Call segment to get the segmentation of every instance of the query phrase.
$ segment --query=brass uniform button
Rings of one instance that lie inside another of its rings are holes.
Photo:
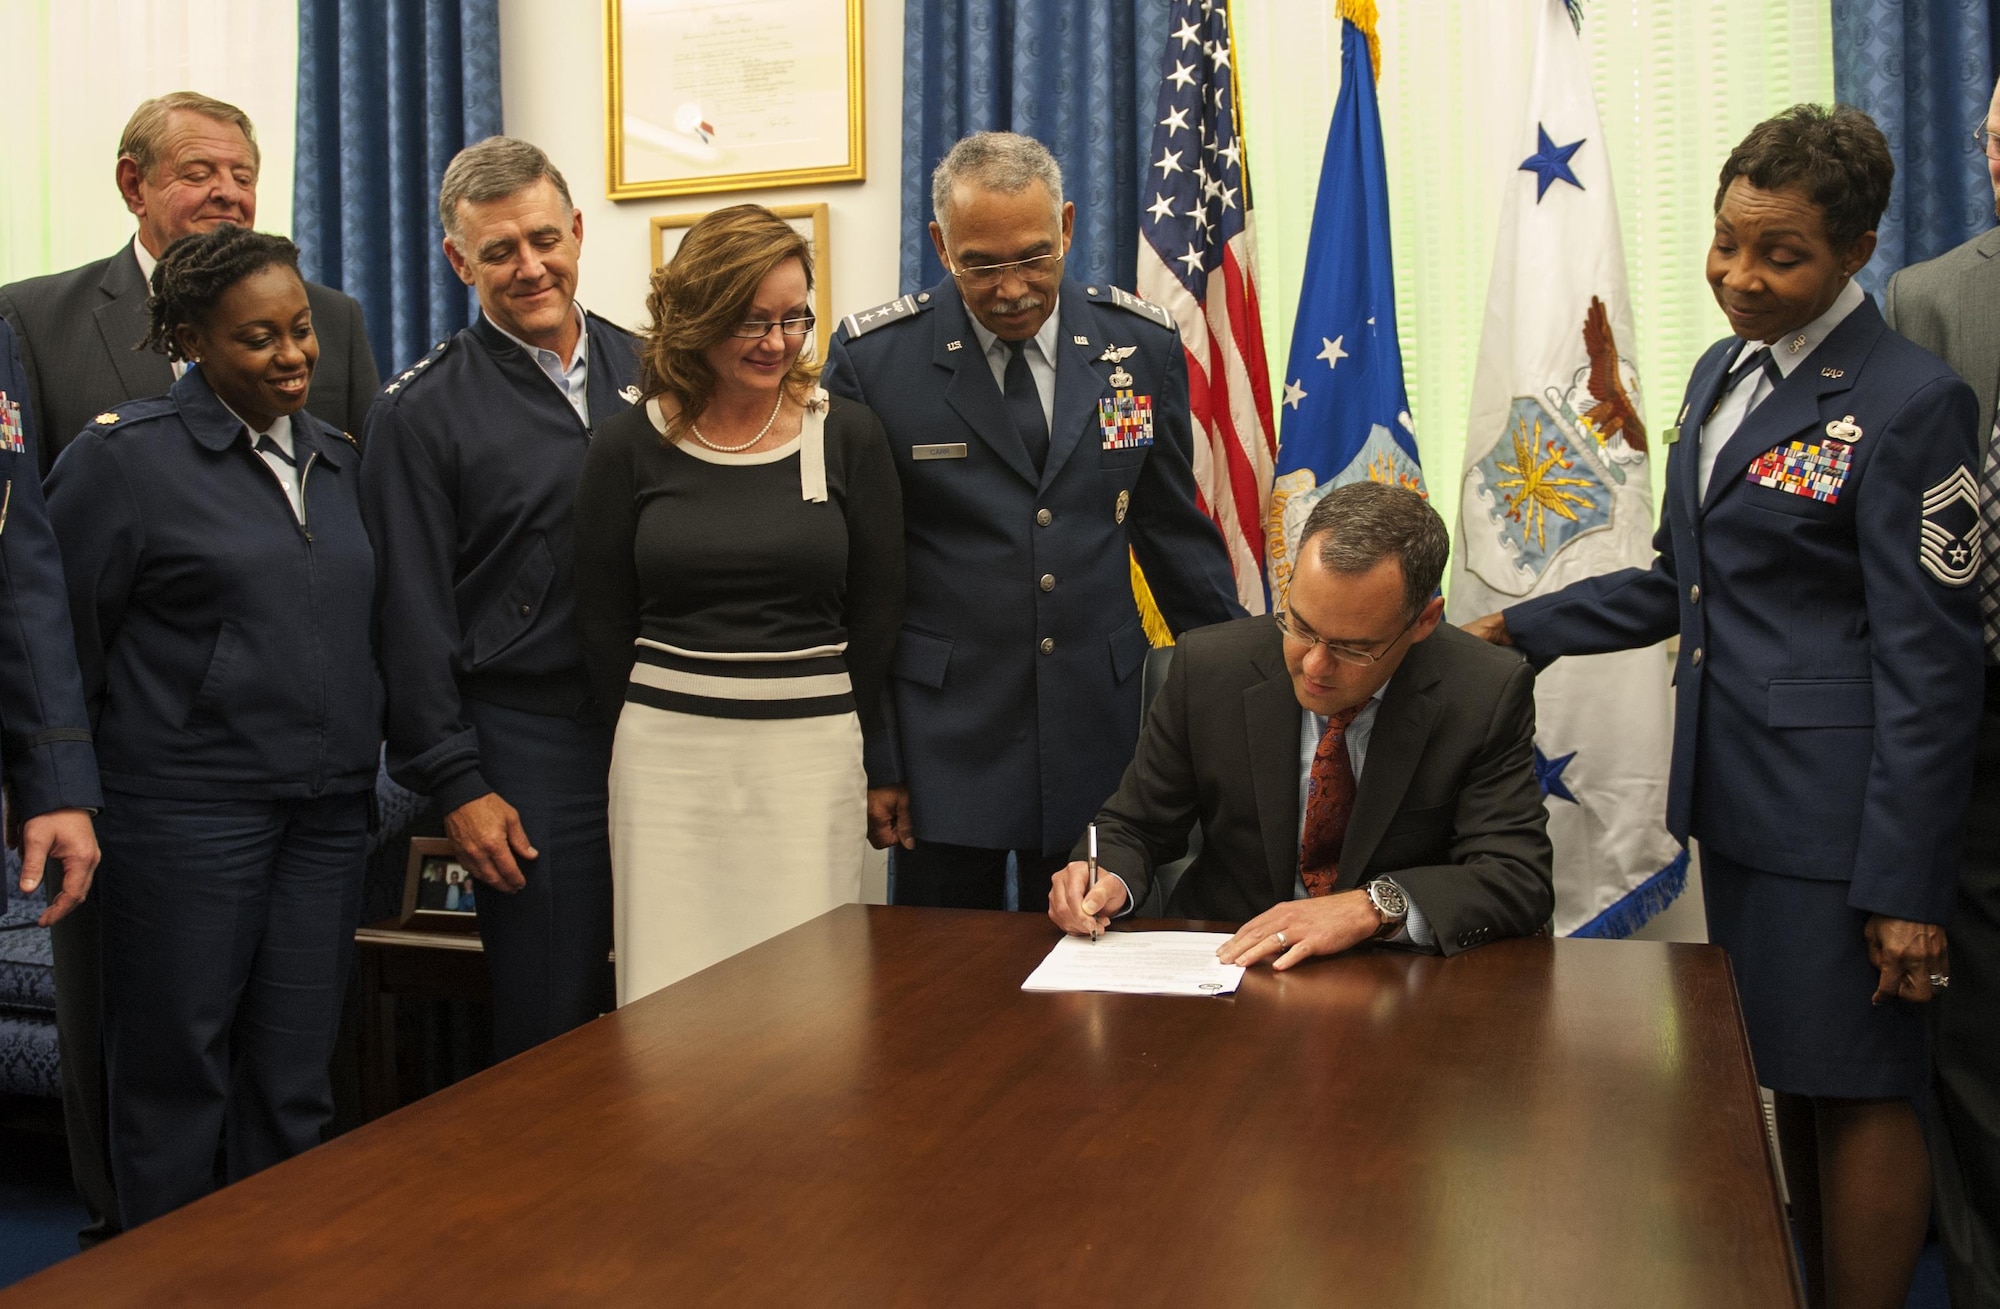
[[[1053,653],[1055,649],[1055,643],[1052,637],[1044,637],[1039,644],[1039,649],[1045,656]]]
[[[1044,592],[1049,592],[1053,590],[1055,584],[1055,580],[1052,574],[1043,574],[1039,580],[1040,589]]]
[[[1037,510],[1036,519],[1037,524],[1044,527],[1048,526],[1052,523],[1053,517],[1052,512],[1046,508]]]

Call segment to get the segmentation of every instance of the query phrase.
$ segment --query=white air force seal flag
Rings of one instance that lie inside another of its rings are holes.
[[[1978,536],[1979,528],[1978,485],[1971,471],[1963,463],[1924,494],[1920,540],[1920,563],[1941,584],[1958,588],[1967,585],[1975,575],[1979,561]]]

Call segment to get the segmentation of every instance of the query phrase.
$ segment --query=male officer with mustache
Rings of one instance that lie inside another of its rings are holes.
[[[1135,555],[1173,632],[1242,616],[1222,538],[1196,503],[1185,353],[1167,312],[1108,284],[1084,285],[1062,275],[1075,219],[1055,160],[1041,143],[1012,133],[979,133],[957,143],[933,173],[931,237],[950,276],[936,286],[846,318],[829,354],[827,389],[871,406],[883,421],[903,483],[908,575],[906,622],[892,668],[890,695],[900,756],[897,783],[870,791],[870,839],[893,846],[893,899],[900,904],[1002,909],[1009,854],[1018,866],[1020,911],[1045,912],[1051,878],[1132,757],[1140,721],[1140,673],[1149,645],[1133,596],[1129,559]]]

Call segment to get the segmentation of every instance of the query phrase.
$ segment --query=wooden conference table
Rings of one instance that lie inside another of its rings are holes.
[[[1056,939],[1045,918],[997,913],[851,906],[837,910],[612,1015],[0,1293],[0,1306],[951,1305],[1782,1306],[1800,1301],[1732,982],[1721,952],[1710,947],[1543,939],[1502,942],[1447,960],[1381,953],[1316,962],[1284,977],[1252,969],[1235,999],[1023,994],[1018,985]]]

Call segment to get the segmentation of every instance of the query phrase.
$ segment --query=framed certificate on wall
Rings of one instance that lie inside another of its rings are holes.
[[[818,341],[829,341],[838,324],[832,313],[831,276],[831,254],[829,242],[830,212],[826,203],[789,206],[770,206],[771,212],[805,237],[810,244],[814,269],[814,312],[820,325],[817,336]],[[650,219],[652,268],[657,268],[672,259],[688,229],[707,214],[703,211],[655,216]]]
[[[863,103],[862,0],[606,0],[608,177],[610,199],[622,199],[859,180],[865,177]]]

